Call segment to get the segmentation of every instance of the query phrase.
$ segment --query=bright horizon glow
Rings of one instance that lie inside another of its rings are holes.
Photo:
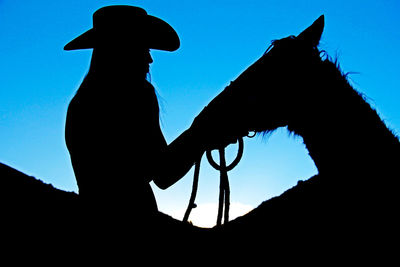
[[[111,4],[130,4],[142,7],[150,14],[162,18],[175,28],[181,39],[181,48],[175,52],[152,51],[151,79],[160,97],[162,129],[166,139],[169,143],[186,129],[203,107],[246,68],[261,56],[272,40],[298,34],[322,14],[325,14],[325,27],[320,47],[333,57],[337,56],[343,71],[360,73],[350,76],[355,88],[365,94],[381,116],[394,132],[400,132],[399,82],[400,64],[399,1],[395,0],[378,1],[372,0],[304,1],[274,0],[218,0],[182,1],[141,0],[135,1],[77,0],[28,0],[24,1],[0,0],[0,162],[8,165],[63,190],[78,192],[64,138],[65,117],[68,104],[88,70],[92,50],[67,52],[62,50],[65,44],[92,26],[92,13],[99,8]],[[261,202],[278,195],[296,184],[298,180],[306,180],[316,173],[315,165],[309,157],[300,137],[289,137],[285,129],[279,129],[267,139],[257,137],[250,139],[246,138],[243,159],[235,169],[229,173],[232,203],[240,203],[247,207],[257,207]],[[186,208],[190,195],[193,169],[184,178],[167,190],[161,190],[152,184],[160,210],[172,213]],[[198,195],[196,203],[218,203],[219,175],[203,158]],[[236,153],[236,146],[228,147],[228,157]]]
[[[189,222],[192,222],[195,226],[210,228],[216,225],[218,209],[218,203],[213,202],[211,203],[202,203],[198,204],[196,208],[192,209],[191,213],[189,217]],[[232,202],[234,203],[230,203],[229,216],[229,220],[234,220],[234,219],[247,213],[254,209],[252,206],[236,202]],[[169,211],[165,211],[175,219],[182,220],[186,209],[180,209],[178,210],[174,209]]]

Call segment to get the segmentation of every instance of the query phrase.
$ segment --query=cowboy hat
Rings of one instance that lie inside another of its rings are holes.
[[[166,22],[156,17],[147,14],[145,10],[138,7],[123,5],[117,5],[113,6],[107,6],[99,9],[93,15],[93,28],[82,34],[65,45],[64,50],[71,50],[93,48],[107,44],[114,44],[122,41],[123,43],[141,45],[151,49],[170,51],[174,51],[179,48],[180,44],[179,38],[175,30]]]

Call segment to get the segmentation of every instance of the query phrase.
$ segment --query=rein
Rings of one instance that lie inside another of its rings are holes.
[[[223,216],[225,225],[229,220],[230,194],[230,190],[228,176],[228,171],[232,170],[240,161],[242,157],[244,145],[242,136],[238,140],[238,152],[236,157],[232,163],[227,166],[225,156],[225,148],[218,149],[220,161],[219,166],[212,157],[211,150],[206,151],[207,160],[211,166],[215,169],[220,171],[220,181],[219,200],[217,220],[217,226],[221,226],[222,218]],[[200,170],[201,156],[195,163],[195,168],[191,195],[188,206],[184,215],[183,221],[187,223],[191,210],[196,207],[195,200],[197,192],[198,186],[199,174]]]

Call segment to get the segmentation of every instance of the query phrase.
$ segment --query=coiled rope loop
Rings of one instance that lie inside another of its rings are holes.
[[[213,168],[220,171],[220,183],[219,200],[217,220],[217,226],[220,226],[222,221],[222,213],[224,216],[224,224],[229,221],[230,191],[228,176],[228,171],[232,170],[240,161],[242,157],[243,153],[244,146],[242,136],[238,140],[238,152],[236,157],[230,165],[226,166],[225,152],[225,148],[218,149],[219,153],[220,161],[219,165],[215,162],[211,154],[211,150],[206,151],[206,154],[208,161]],[[201,159],[196,161],[195,166],[194,176],[191,197],[186,211],[183,220],[185,222],[187,222],[191,211],[196,206],[194,202],[197,192]]]

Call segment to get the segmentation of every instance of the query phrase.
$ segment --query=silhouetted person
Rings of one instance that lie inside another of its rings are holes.
[[[157,205],[149,182],[153,180],[158,187],[165,189],[184,176],[194,163],[205,152],[207,134],[200,132],[196,123],[168,146],[159,126],[159,109],[154,87],[145,79],[152,61],[149,49],[175,51],[180,45],[179,37],[172,27],[162,20],[149,15],[141,8],[130,6],[108,6],[100,9],[93,14],[93,29],[89,30],[66,45],[65,50],[93,48],[93,52],[89,71],[68,108],[66,127],[66,141],[79,189],[79,194],[84,202],[89,205],[88,212],[97,209],[118,214],[137,214],[145,216],[157,213]]]

